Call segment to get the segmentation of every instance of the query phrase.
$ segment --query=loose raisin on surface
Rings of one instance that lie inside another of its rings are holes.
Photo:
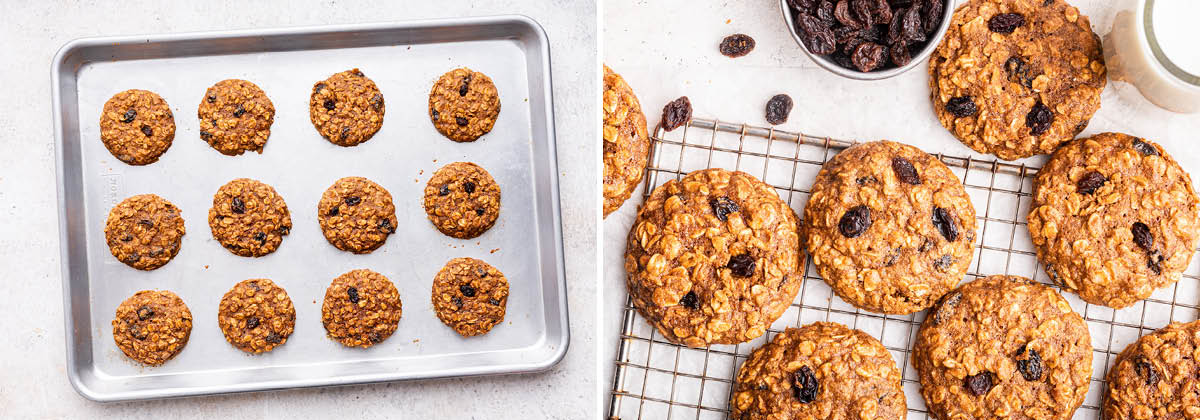
[[[239,104],[233,113],[234,118],[235,117],[241,117],[246,111],[243,105]]]
[[[1026,118],[1026,125],[1030,128],[1033,135],[1039,135],[1047,131],[1054,121],[1054,115],[1050,108],[1038,101],[1031,109]]]
[[[754,275],[756,266],[756,262],[754,258],[746,253],[731,256],[727,266],[733,275],[739,277],[750,277]]]
[[[872,224],[870,208],[860,205],[845,212],[841,218],[838,225],[840,233],[847,238],[854,238],[865,232]]]
[[[938,229],[942,236],[948,241],[953,242],[957,239],[958,233],[958,229],[953,216],[949,211],[939,207],[935,207],[932,213],[932,222]]]
[[[443,185],[439,188],[438,195],[439,196],[445,196],[449,194],[450,194],[450,190],[448,186],[449,185]]]
[[[120,121],[123,123],[129,123],[133,121],[136,117],[137,113],[135,109],[129,108],[123,115]]]
[[[990,31],[998,33],[1009,34],[1019,27],[1025,25],[1025,19],[1023,15],[1016,13],[1002,13],[994,16],[988,21],[988,27]]]
[[[776,125],[787,122],[788,118],[793,106],[792,98],[785,94],[778,94],[769,99],[766,105],[765,116],[769,124]]]
[[[393,233],[397,230],[392,224],[388,218],[384,218],[380,220],[379,225],[380,230],[386,233]]]
[[[951,98],[945,105],[945,110],[956,117],[960,118],[972,116],[977,113],[977,107],[973,100],[973,98],[968,96]]]
[[[1152,252],[1154,247],[1154,239],[1149,227],[1145,224],[1141,222],[1135,222],[1131,228],[1134,242],[1146,252]]]
[[[1135,370],[1137,374],[1145,380],[1145,384],[1153,386],[1159,382],[1159,375],[1157,369],[1144,357],[1139,356],[1135,364]]]
[[[690,309],[696,310],[700,309],[698,298],[694,291],[690,291],[680,299],[679,304]]]
[[[1026,61],[1017,56],[1013,56],[1005,61],[1005,68],[1008,74],[1008,80],[1021,85],[1027,88],[1031,88],[1033,79],[1032,71]]]
[[[326,99],[323,104],[323,107],[327,110],[334,110],[336,107],[335,101],[331,99]]]
[[[731,58],[735,58],[745,56],[754,49],[756,44],[754,39],[747,35],[738,33],[728,36],[723,39],[719,46],[719,50],[721,54]]]
[[[257,328],[260,324],[260,321],[258,317],[253,317],[248,318],[246,324],[246,329],[253,329]]]
[[[1025,358],[1016,360],[1017,368],[1026,381],[1039,381],[1043,373],[1043,366],[1042,359],[1036,350],[1032,349],[1027,349],[1027,345],[1022,347],[1018,354],[1018,358],[1025,354]]]
[[[793,392],[794,396],[799,402],[807,404],[813,402],[816,398],[819,392],[820,385],[811,368],[807,366],[803,366],[793,374]]]
[[[244,214],[246,209],[245,206],[244,201],[238,197],[234,197],[231,201],[231,211],[236,214]]]
[[[1159,155],[1157,148],[1150,144],[1138,138],[1133,138],[1133,148],[1144,156]]]
[[[463,127],[467,126],[469,122],[466,118],[462,117],[457,117],[456,115],[455,120],[457,125],[461,127]]]
[[[267,239],[267,235],[263,232],[258,232],[254,235],[254,239],[261,244],[265,243]]]
[[[145,306],[145,305],[138,308],[137,313],[138,320],[144,321],[152,317],[155,313],[149,306]]]
[[[149,137],[153,135],[153,131],[151,127],[148,125],[142,125],[140,130],[145,136]]]
[[[265,337],[265,341],[268,343],[273,344],[277,344],[281,342],[282,338],[278,333],[272,332]]]
[[[661,119],[661,125],[665,130],[670,131],[683,125],[692,119],[692,107],[690,101],[687,96],[682,96],[664,106]]]
[[[714,214],[719,220],[723,222],[727,221],[728,214],[739,211],[741,210],[737,203],[724,196],[712,198],[709,201],[710,206]]]
[[[854,52],[851,56],[851,60],[854,65],[859,71],[866,72],[882,67],[886,63],[885,59],[888,58],[887,48],[882,45],[874,43],[864,43],[856,48]]]
[[[1088,195],[1092,194],[1106,183],[1107,179],[1103,175],[1096,171],[1091,171],[1082,176],[1077,182],[1077,192],[1081,194]]]
[[[347,294],[348,300],[352,303],[359,303],[359,295],[357,287],[350,286],[347,290]]]
[[[462,84],[458,91],[460,97],[466,96],[469,90],[469,85],[471,80],[471,76],[469,73],[463,80]]]
[[[361,202],[361,198],[357,196],[349,196],[344,198],[344,203],[349,206],[354,206],[360,203]]]
[[[476,186],[473,182],[469,181],[467,181],[462,184],[463,189],[466,193],[470,194],[475,192]]]
[[[941,298],[941,303],[937,305],[935,314],[934,315],[934,321],[935,325],[939,325],[946,321],[953,313],[957,304],[961,301],[962,295],[959,291],[955,291]]]
[[[471,286],[472,285],[467,284],[459,285],[459,289],[462,294],[467,297],[476,297],[476,289]]]
[[[969,376],[964,379],[964,387],[975,396],[984,396],[991,390],[994,384],[991,372],[982,372],[978,374]]]
[[[902,157],[894,157],[891,162],[892,168],[897,177],[901,182],[913,185],[921,185],[921,180],[915,168],[910,161]]]

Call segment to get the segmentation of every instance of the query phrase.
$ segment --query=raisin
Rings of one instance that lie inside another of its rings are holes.
[[[348,300],[352,303],[359,303],[359,295],[357,287],[350,286],[347,290],[347,294]]]
[[[729,213],[739,212],[740,208],[737,203],[724,196],[711,198],[709,203],[712,210],[717,219],[723,222],[727,221]]]
[[[135,324],[130,326],[130,332],[136,339],[141,340],[148,339],[149,333],[142,329],[140,325]]]
[[[953,313],[957,304],[961,301],[962,295],[959,291],[955,291],[943,297],[937,307],[934,317],[934,321],[935,325],[939,325],[947,320]]]
[[[968,96],[962,96],[960,97],[951,98],[945,105],[945,110],[950,113],[959,118],[971,116],[975,115],[977,112],[977,107],[973,100],[973,98]]]
[[[1082,176],[1077,182],[1077,192],[1081,194],[1088,195],[1092,194],[1099,188],[1105,184],[1107,180],[1103,175],[1096,171],[1091,171]]]
[[[204,130],[200,130],[199,134],[202,139],[208,141],[211,139],[212,135],[210,132]]]
[[[904,66],[911,62],[912,57],[910,50],[901,42],[891,45],[890,50],[890,56],[893,64],[897,66]]]
[[[1157,275],[1161,275],[1163,270],[1162,264],[1163,256],[1159,252],[1155,251],[1150,253],[1147,260],[1147,267],[1153,271]]]
[[[1149,227],[1145,224],[1141,222],[1135,222],[1131,228],[1134,242],[1146,252],[1153,252],[1154,244],[1154,239]]]
[[[340,214],[339,206],[335,204],[333,207],[332,206],[328,212],[329,217],[330,216],[336,216]]]
[[[264,244],[265,243],[267,239],[267,235],[263,232],[258,232],[254,235],[254,239],[260,243],[260,244]]]
[[[440,114],[439,111],[435,110],[434,109],[431,113],[432,120],[436,122],[439,118]]]
[[[154,228],[154,223],[152,220],[148,219],[140,219],[137,223],[140,225],[146,226],[147,229],[151,229]]]
[[[234,197],[231,201],[231,211],[236,214],[244,214],[246,209],[245,206],[244,201],[238,197]]]
[[[948,211],[939,207],[935,207],[932,213],[932,222],[938,229],[942,236],[948,241],[953,242],[957,239],[958,231],[953,215]]]
[[[839,222],[839,230],[842,235],[847,238],[853,238],[858,236],[865,232],[872,224],[870,210],[867,206],[859,205],[845,212]]]
[[[268,343],[273,344],[277,344],[281,342],[282,338],[278,333],[272,332],[265,337],[265,341]]]
[[[1135,364],[1135,370],[1138,375],[1144,378],[1146,385],[1156,385],[1159,381],[1159,375],[1156,368],[1144,357],[1139,356],[1139,357]]]
[[[899,257],[898,253],[893,252],[888,254],[884,262],[884,267],[889,267],[895,264]]]
[[[349,206],[354,206],[360,203],[362,198],[355,196],[344,197],[344,203]]]
[[[700,309],[698,298],[694,291],[690,291],[680,299],[679,304],[690,309],[696,310]]]
[[[871,175],[856,178],[856,184],[862,186],[860,185],[872,184],[878,182],[878,181],[875,177]]]
[[[990,31],[998,33],[1009,34],[1019,27],[1025,25],[1025,19],[1023,15],[1016,13],[1003,13],[993,16],[988,22],[988,27]]]
[[[857,19],[867,27],[873,26],[877,23],[882,23],[877,21],[873,6],[871,0],[851,0],[850,8],[854,13]]]
[[[1038,101],[1032,108],[1026,117],[1026,125],[1030,128],[1033,135],[1039,135],[1047,131],[1054,121],[1054,115],[1049,107]]]
[[[129,108],[123,115],[120,121],[123,123],[131,123],[136,117],[137,113],[135,109]]]
[[[279,226],[276,230],[276,232],[280,235],[288,235],[290,232],[290,226]]]
[[[874,0],[874,14],[880,22],[889,22],[894,16],[893,10],[887,0]]]
[[[445,196],[450,194],[450,190],[448,184],[447,185],[443,185],[439,188],[438,192],[438,196]]]
[[[382,218],[379,223],[379,229],[384,232],[390,234],[395,233],[396,229],[388,218]]]
[[[834,3],[830,0],[822,0],[817,6],[814,11],[817,18],[827,25],[831,25],[835,22],[834,11]]]
[[[151,127],[148,125],[143,124],[145,125],[142,125],[140,130],[145,136],[149,137],[153,135],[153,131]]]
[[[754,258],[747,253],[743,253],[731,257],[727,265],[733,275],[739,277],[750,277],[754,275],[756,266],[756,262]]]
[[[247,320],[246,325],[246,329],[253,329],[257,328],[260,324],[260,321],[258,317],[251,317]]]
[[[1133,148],[1144,156],[1159,155],[1157,148],[1139,138],[1133,138]]]
[[[807,366],[803,366],[793,374],[793,395],[799,402],[807,404],[813,402],[816,398],[819,392],[820,385],[812,370]]]
[[[138,320],[143,321],[148,319],[152,317],[155,313],[149,306],[142,306],[138,308],[137,313]]]
[[[470,194],[475,192],[476,186],[473,182],[469,181],[465,181],[462,185],[463,190],[467,193]]]
[[[350,128],[348,127],[343,127],[340,133],[339,139],[344,140],[348,138],[350,132]]]
[[[243,105],[239,104],[233,113],[234,118],[235,117],[241,117],[246,111]]]
[[[1026,61],[1021,58],[1016,56],[1011,56],[1005,63],[1005,68],[1008,74],[1008,79],[1013,82],[1019,84],[1028,88],[1032,87],[1033,76],[1030,68]]]
[[[451,298],[452,302],[456,307],[456,308],[461,309],[463,305],[463,304],[462,300],[458,297],[456,296]]]
[[[314,87],[314,93],[318,93],[326,87],[326,83],[317,83]]]
[[[371,99],[370,102],[371,106],[377,111],[383,109],[384,103],[382,95],[380,93],[376,93]]]
[[[667,104],[663,109],[661,121],[661,125],[665,130],[670,131],[683,125],[692,119],[692,106],[687,96],[682,96]]]
[[[933,248],[936,242],[928,238],[924,238],[923,243],[919,246],[918,251],[923,253]]]
[[[154,247],[156,248],[152,249],[150,253],[149,252],[150,257],[155,258],[159,257],[163,255],[165,251],[160,247]]]
[[[496,306],[500,306],[500,301],[493,298],[489,298],[487,302],[492,305]]]
[[[967,376],[964,380],[964,387],[969,391],[976,396],[982,396],[987,394],[993,387],[993,379],[991,373],[986,371],[975,375]]]
[[[476,289],[471,286],[472,285],[467,284],[459,285],[459,289],[462,294],[467,297],[472,297],[476,296]]]
[[[482,208],[477,208],[476,207],[475,212],[478,216],[480,216],[484,215],[486,211]]]
[[[458,126],[463,127],[467,126],[469,121],[465,118],[463,117],[459,117],[455,116],[455,121]]]
[[[912,185],[920,185],[921,181],[914,166],[906,159],[902,157],[893,157],[891,164],[893,170],[900,181]]]
[[[719,46],[719,50],[721,54],[731,58],[735,58],[745,56],[754,49],[756,44],[754,39],[747,35],[738,33],[728,36],[723,39]]]
[[[380,336],[378,332],[373,331],[368,334],[367,338],[369,342],[374,343],[380,342],[380,341],[384,338]]]
[[[946,254],[937,259],[933,261],[934,266],[938,269],[944,271],[953,264],[954,260],[949,254]]]
[[[924,42],[926,38],[918,7],[910,7],[903,15],[901,25],[902,35],[907,42]]]
[[[323,104],[323,107],[327,110],[334,110],[336,107],[335,101],[331,99],[326,99]]]
[[[882,45],[874,43],[864,43],[855,49],[851,57],[852,62],[857,69],[862,72],[868,72],[881,67],[885,64],[885,58],[888,58],[887,48]]]
[[[471,80],[471,76],[469,73],[463,80],[462,84],[458,91],[460,97],[465,97],[469,90],[469,85]]]
[[[359,77],[364,77],[364,74],[359,69],[355,68],[351,71],[351,75],[352,74]]]
[[[903,16],[907,13],[906,9],[900,9],[887,24],[887,41],[890,43],[905,43],[903,36]]]
[[[851,14],[850,4],[850,0],[839,0],[834,9],[834,15],[835,19],[846,27],[855,28],[859,28],[863,25]]]
[[[824,55],[833,53],[836,49],[836,42],[832,30],[816,17],[808,14],[802,14],[796,22],[798,28],[797,33],[811,53],[819,55]]]
[[[927,0],[922,3],[923,19],[924,20],[923,24],[926,34],[932,34],[937,31],[942,19],[942,15],[945,7],[944,0]]]
[[[769,99],[766,105],[765,116],[769,124],[776,125],[787,122],[790,113],[793,107],[793,102],[791,97],[785,94],[777,94]]]
[[[129,242],[133,240],[133,236],[127,234],[121,238],[121,241],[125,242]]]
[[[1018,354],[1020,356],[1027,353],[1027,357],[1023,359],[1016,359],[1017,368],[1026,381],[1037,381],[1042,377],[1043,369],[1042,359],[1036,350],[1027,349],[1027,345],[1022,347]]]

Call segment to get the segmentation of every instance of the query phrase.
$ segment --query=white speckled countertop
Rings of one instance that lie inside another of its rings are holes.
[[[590,1],[538,0],[399,2],[353,1],[228,1],[170,2],[132,0],[120,2],[74,1],[5,2],[0,15],[0,39],[5,40],[0,75],[8,99],[0,118],[0,263],[3,272],[0,310],[0,418],[272,418],[321,419],[331,418],[482,419],[508,418],[587,419],[595,410],[595,246],[597,205],[596,166],[596,4]],[[566,358],[548,372],[522,375],[392,383],[128,403],[100,404],[83,399],[69,385],[66,372],[50,96],[50,67],[53,55],[66,42],[79,37],[370,22],[427,18],[494,15],[523,13],[541,23],[550,38],[564,231],[572,341]]]

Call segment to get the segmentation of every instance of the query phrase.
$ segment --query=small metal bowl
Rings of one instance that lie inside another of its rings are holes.
[[[922,50],[913,57],[907,65],[878,71],[864,72],[843,67],[839,65],[826,56],[812,54],[796,32],[795,22],[787,0],[780,0],[780,6],[782,14],[790,34],[806,55],[824,69],[836,74],[850,79],[861,80],[880,80],[894,77],[920,65],[925,62],[932,52],[940,43],[947,31],[957,3],[955,0],[946,0],[947,4],[943,11],[942,20],[937,30]]]

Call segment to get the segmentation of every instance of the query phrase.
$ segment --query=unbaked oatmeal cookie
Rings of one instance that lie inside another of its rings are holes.
[[[501,107],[497,89],[490,78],[484,74],[464,67],[452,70],[442,75],[430,90],[428,108],[430,117],[436,129],[446,137],[456,142],[473,142],[493,128]]]
[[[248,151],[254,151],[261,154],[270,135],[270,129],[274,121],[275,109],[272,102],[258,86],[249,81],[237,79],[226,79],[215,84],[207,90],[198,107],[200,137],[216,150],[225,155],[233,156],[240,155]]]
[[[368,348],[385,340],[396,331],[402,314],[402,303],[396,288],[388,278],[379,273],[364,269],[357,269],[338,276],[327,289],[322,306],[322,322],[330,338],[348,347],[356,347]]]
[[[240,178],[223,185],[213,197],[213,204],[208,213],[208,220],[213,237],[227,249],[237,255],[249,257],[260,257],[274,252],[280,245],[284,237],[290,233],[292,223],[286,203],[271,186],[256,180]]]
[[[172,144],[176,128],[172,112],[167,103],[158,95],[147,90],[131,89],[116,94],[107,101],[102,110],[99,123],[101,139],[105,146],[114,157],[130,165],[146,165],[156,162],[160,157]]]
[[[320,134],[334,144],[347,147],[360,144],[372,138],[382,126],[385,112],[385,105],[383,95],[373,81],[365,76],[359,69],[355,68],[335,74],[324,80],[314,84],[310,98],[310,120]]]
[[[141,194],[125,199],[110,210],[104,229],[107,244],[113,256],[128,266],[141,270],[154,270],[168,263],[180,251],[182,239],[186,233],[185,224],[180,211],[174,204],[154,194]]]
[[[318,220],[324,235],[328,242],[339,249],[359,254],[370,253],[384,244],[390,234],[396,233],[397,220],[391,194],[381,186],[365,178],[359,177],[346,177],[338,180],[324,192],[318,204]]]
[[[117,308],[112,324],[112,332],[115,343],[126,356],[141,363],[152,366],[161,365],[175,356],[186,346],[192,327],[192,316],[188,307],[175,293],[163,290],[143,290],[124,300]]]
[[[460,239],[469,239],[481,235],[493,226],[497,220],[500,207],[501,195],[500,187],[486,170],[476,164],[467,162],[454,162],[439,169],[434,173],[424,189],[423,206],[431,223],[443,234]]]
[[[618,74],[605,65],[604,70],[603,113],[603,156],[604,168],[602,189],[604,217],[616,210],[626,201],[641,182],[648,158],[650,142],[645,119],[638,99],[626,81]]]
[[[501,272],[486,262],[472,258],[456,258],[449,261],[435,276],[432,288],[432,304],[438,318],[445,324],[461,335],[467,337],[485,334],[504,319],[509,292],[509,283]]]
[[[227,341],[244,352],[256,354],[270,351],[285,343],[294,330],[296,313],[291,300],[285,290],[268,279],[249,279],[235,284],[221,299],[218,310],[218,323]]]
[[[1200,320],[1188,323],[1173,323],[1141,338],[1121,352],[1106,378],[1108,387],[1103,404],[1104,420],[1150,420],[1189,420],[1200,419]]]

